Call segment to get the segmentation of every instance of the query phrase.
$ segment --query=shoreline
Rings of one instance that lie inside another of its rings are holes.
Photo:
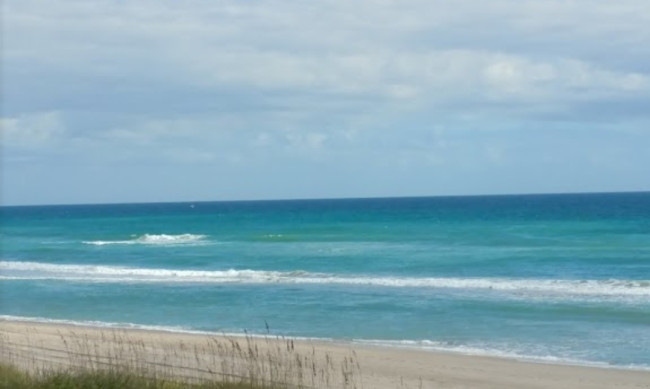
[[[128,353],[110,342],[118,341],[143,346],[134,354],[125,355],[137,364],[164,365],[180,377],[206,370],[202,363],[215,363],[216,359],[203,361],[205,345],[211,342],[227,344],[240,343],[270,353],[291,346],[291,352],[314,356],[314,361],[331,360],[336,366],[351,359],[358,363],[358,370],[352,372],[362,385],[357,387],[384,389],[399,387],[474,388],[650,388],[650,371],[612,366],[589,366],[540,361],[527,361],[502,357],[470,355],[436,350],[368,344],[351,341],[285,338],[271,336],[178,332],[162,329],[101,327],[88,324],[54,323],[0,318],[0,330],[3,362],[11,362],[27,369],[36,367],[26,365],[38,361],[39,367],[71,366],[69,357],[93,350],[90,360],[114,356],[115,349]],[[328,356],[325,360],[315,355]],[[239,359],[232,365],[240,365]]]

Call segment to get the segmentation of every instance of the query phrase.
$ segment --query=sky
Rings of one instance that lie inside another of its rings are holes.
[[[2,154],[0,203],[6,205],[454,195],[635,191],[650,191],[650,3],[646,0],[447,0],[232,0],[57,0],[3,0],[2,5],[0,148]]]

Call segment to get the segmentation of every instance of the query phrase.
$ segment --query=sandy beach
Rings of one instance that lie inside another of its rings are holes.
[[[331,387],[384,388],[563,388],[569,389],[622,388],[650,388],[650,372],[644,371],[524,362],[500,358],[469,356],[408,349],[368,346],[346,343],[287,340],[274,338],[244,338],[129,329],[112,329],[27,322],[0,321],[0,332],[2,344],[1,360],[31,370],[61,368],[77,365],[98,367],[118,363],[181,377],[210,377],[249,374],[252,362],[257,375],[266,375],[277,380],[283,369],[308,386],[323,387],[328,383]]]

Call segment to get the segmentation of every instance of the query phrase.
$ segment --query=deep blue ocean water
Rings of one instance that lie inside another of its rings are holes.
[[[321,338],[540,360],[650,368],[650,193],[549,195],[189,203],[12,207],[0,207],[0,317],[103,325],[165,328],[177,331],[203,331],[223,333],[252,333]]]

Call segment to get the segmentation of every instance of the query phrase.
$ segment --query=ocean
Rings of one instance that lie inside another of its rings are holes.
[[[0,207],[0,319],[27,320],[176,331],[264,335],[344,341],[551,362],[650,369],[650,193],[623,193],[319,200]]]

